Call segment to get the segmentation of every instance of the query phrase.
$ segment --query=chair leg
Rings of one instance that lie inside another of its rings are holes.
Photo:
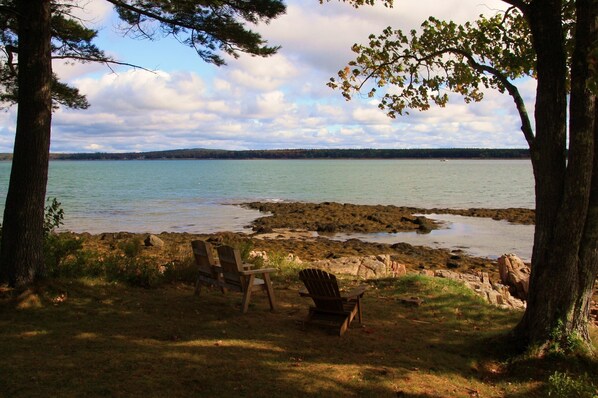
[[[244,291],[242,305],[242,313],[246,313],[248,309],[249,302],[251,297],[252,289],[255,276],[253,274],[246,278],[246,284],[245,282]]]
[[[357,302],[358,316],[359,322],[361,325],[362,321],[362,312],[361,301],[359,298]]]
[[[343,322],[340,328],[339,332],[339,336],[342,336],[346,331],[348,327],[350,321],[349,318],[351,317],[347,317]]]
[[[201,289],[201,282],[199,276],[196,281],[195,286],[194,294],[195,296],[199,296]]]
[[[275,298],[274,293],[270,279],[270,278],[268,273],[264,273],[264,277],[265,287],[267,293],[271,311],[275,311],[276,310],[275,305]]]

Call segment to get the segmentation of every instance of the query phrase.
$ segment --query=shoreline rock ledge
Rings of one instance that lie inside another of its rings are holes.
[[[483,299],[492,304],[502,308],[511,309],[525,309],[527,305],[525,301],[511,295],[509,286],[504,285],[500,283],[490,281],[488,273],[484,272],[479,272],[472,274],[459,273],[448,270],[435,270],[433,276],[445,278],[459,281],[472,290]]]
[[[405,265],[392,260],[389,254],[382,254],[360,257],[345,257],[334,259],[328,259],[311,262],[311,266],[333,273],[347,274],[366,279],[371,279],[387,277],[400,277],[408,274]],[[524,309],[526,305],[525,301],[511,295],[509,286],[496,282],[491,282],[488,273],[484,272],[470,273],[462,273],[443,269],[441,270],[423,270],[419,274],[450,279],[461,282],[486,301],[501,308],[514,309]]]
[[[406,275],[407,271],[405,265],[392,260],[389,254],[380,254],[379,255],[340,257],[342,258],[318,260],[311,262],[312,266],[328,272],[352,275],[365,279],[372,279],[388,277],[398,277]]]

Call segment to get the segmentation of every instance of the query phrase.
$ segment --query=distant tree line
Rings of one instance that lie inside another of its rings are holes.
[[[236,151],[205,149],[187,149],[130,153],[57,153],[51,154],[51,159],[56,160],[146,160],[169,159],[305,159],[525,159],[529,158],[529,149],[495,149],[473,148],[448,148],[446,149],[289,149],[267,150],[244,150]],[[0,154],[0,160],[11,160],[11,154]]]

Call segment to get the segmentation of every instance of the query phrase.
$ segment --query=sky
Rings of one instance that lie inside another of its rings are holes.
[[[95,44],[119,61],[142,66],[150,71],[120,66],[107,67],[99,64],[67,64],[55,61],[53,67],[58,76],[76,87],[86,96],[92,107],[86,110],[58,109],[53,116],[51,152],[137,152],[189,148],[205,148],[235,150],[258,149],[323,148],[520,148],[526,146],[512,99],[506,94],[488,91],[481,103],[466,104],[460,96],[452,95],[448,106],[390,119],[377,107],[377,98],[357,97],[347,102],[339,92],[326,87],[326,83],[354,57],[350,49],[354,43],[366,43],[370,33],[378,34],[388,26],[406,31],[416,28],[429,16],[460,22],[474,19],[480,14],[492,15],[506,6],[499,0],[396,0],[392,10],[380,5],[355,9],[351,5],[334,1],[322,4],[317,0],[287,0],[287,13],[268,24],[255,27],[271,45],[283,46],[275,56],[264,58],[242,55],[238,60],[226,56],[227,66],[218,67],[204,63],[193,50],[170,38],[153,41],[124,38],[122,29],[109,3],[103,0],[85,0],[85,8],[80,17],[100,32]],[[0,111],[0,152],[12,152],[16,117],[16,108]],[[531,111],[535,85],[530,79],[517,82]]]

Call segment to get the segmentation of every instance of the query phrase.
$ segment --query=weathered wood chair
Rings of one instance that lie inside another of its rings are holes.
[[[238,291],[243,293],[243,297],[241,311],[246,314],[251,297],[252,292],[259,290],[264,290],[267,294],[271,310],[275,311],[275,298],[269,274],[277,270],[273,268],[253,269],[247,264],[243,264],[241,258],[239,250],[233,248],[229,246],[218,246],[217,250],[222,272],[221,286],[234,291]],[[257,278],[256,275],[260,275],[264,278]]]
[[[340,294],[336,276],[319,269],[304,269],[299,272],[299,277],[303,282],[307,288],[307,292],[300,292],[301,297],[312,297],[315,306],[310,306],[306,323],[316,323],[328,326],[339,327],[339,336],[343,335],[356,315],[357,315],[360,324],[362,321],[362,311],[361,300],[365,291],[365,286],[360,286],[346,294]]]
[[[217,286],[221,287],[222,291],[225,292],[224,287],[222,287],[220,282],[221,278],[220,271],[219,272],[220,267],[218,266],[213,254],[213,249],[211,244],[202,240],[196,240],[191,242],[194,257],[197,268],[197,277],[195,287],[195,295],[199,295],[201,290],[201,286]]]

